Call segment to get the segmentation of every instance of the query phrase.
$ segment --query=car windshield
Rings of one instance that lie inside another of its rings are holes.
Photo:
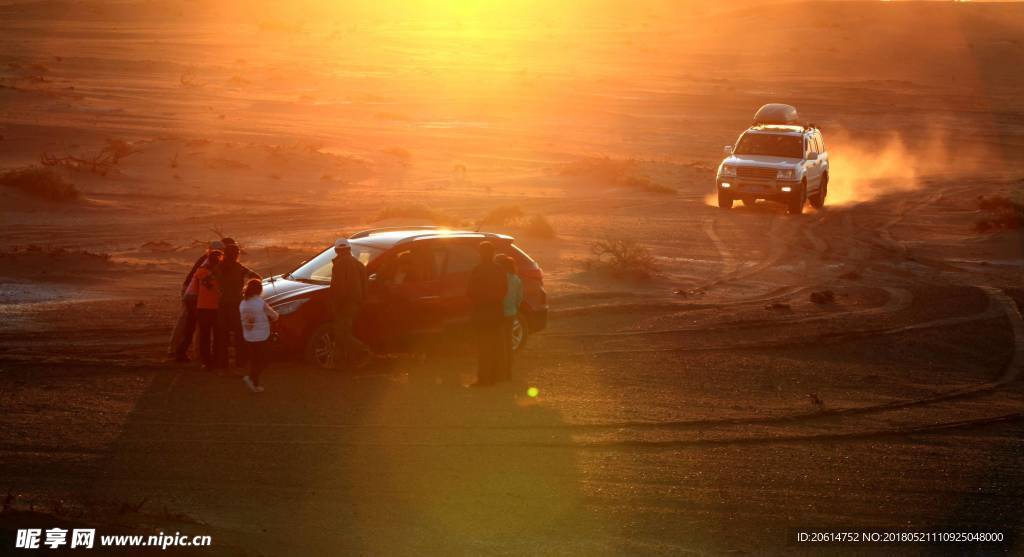
[[[331,247],[300,266],[285,277],[293,280],[315,282],[329,283],[331,279],[332,263],[335,257],[335,249]],[[365,265],[381,254],[383,250],[369,246],[353,243],[351,246],[352,254]]]
[[[735,153],[743,155],[759,155],[792,158],[803,158],[803,145],[801,136],[775,134],[753,133],[747,132],[741,137],[736,147]]]

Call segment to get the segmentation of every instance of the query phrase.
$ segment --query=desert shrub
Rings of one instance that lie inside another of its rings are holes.
[[[1005,196],[997,196],[987,197],[981,196],[978,200],[979,209],[988,213],[988,217],[980,218],[975,224],[975,229],[980,232],[985,232],[999,230],[1019,229],[1024,221],[1024,205],[1013,201]]]
[[[498,207],[489,212],[480,222],[481,225],[504,226],[516,223],[526,215],[519,206],[512,205]]]
[[[38,166],[30,166],[24,168],[7,170],[0,175],[0,185],[11,188],[30,196],[57,202],[73,201],[79,197],[79,192],[72,183],[68,182],[57,172],[52,169]]]
[[[87,157],[81,157],[70,155],[59,156],[44,152],[40,158],[40,163],[45,166],[57,166],[79,171],[86,171],[101,176],[105,176],[119,164],[120,160],[140,151],[133,143],[118,139],[107,139],[106,144],[97,154]]]
[[[581,159],[565,164],[560,168],[559,173],[564,176],[572,176],[592,178],[611,183],[622,179],[638,165],[634,159],[613,159],[605,157],[593,157]]]
[[[424,205],[418,204],[404,204],[406,205],[387,206],[378,213],[373,222],[391,219],[415,219],[426,220],[438,225],[453,225],[457,224],[457,220],[443,213],[434,210]]]
[[[643,177],[628,176],[617,183],[621,186],[651,193],[668,194],[675,194],[676,190],[670,187],[651,181],[649,178]]]
[[[560,169],[559,173],[564,176],[584,177],[595,181],[600,184],[620,187],[653,193],[676,193],[675,189],[656,183],[646,177],[636,175],[639,164],[635,159],[612,159],[608,157],[594,157],[574,161],[565,165]]]
[[[645,278],[657,271],[657,265],[654,257],[647,247],[631,239],[617,239],[607,238],[591,243],[591,252],[594,257],[592,264],[606,267],[616,274],[626,275]]]
[[[539,238],[549,239],[554,238],[556,234],[554,229],[546,217],[542,215],[535,215],[530,218],[524,231],[526,235]]]

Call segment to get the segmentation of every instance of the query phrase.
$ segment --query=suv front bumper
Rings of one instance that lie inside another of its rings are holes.
[[[783,198],[788,196],[793,192],[797,191],[800,182],[793,180],[757,179],[736,177],[726,178],[720,176],[717,180],[717,190],[726,193],[730,193],[735,197],[752,196],[760,198]]]

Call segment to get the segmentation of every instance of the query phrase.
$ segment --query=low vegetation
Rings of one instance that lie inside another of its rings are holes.
[[[478,222],[478,227],[515,227],[522,231],[524,235],[537,238],[550,239],[556,236],[554,228],[544,215],[535,215],[529,216],[519,205],[505,205],[493,209]]]
[[[499,226],[507,226],[516,224],[525,217],[524,211],[517,205],[499,206],[489,212],[480,222],[481,225]]]
[[[62,175],[50,168],[35,166],[31,166],[23,168],[9,170],[0,174],[0,186],[16,190],[25,195],[54,202],[69,202],[80,198],[79,192],[73,184],[65,180]]]
[[[586,178],[602,185],[617,187],[652,193],[667,194],[677,193],[675,189],[653,181],[648,177],[640,175],[640,162],[634,159],[614,159],[607,157],[593,157],[578,160],[565,165],[559,170],[560,175]]]
[[[528,236],[545,239],[553,239],[556,235],[555,229],[544,215],[535,215],[530,218],[523,232]]]
[[[590,247],[593,258],[588,262],[588,266],[608,269],[615,275],[639,278],[647,278],[654,274],[658,269],[655,258],[647,247],[631,239],[620,239],[606,238],[592,243]]]
[[[980,232],[987,232],[1001,230],[1019,229],[1024,221],[1024,206],[1006,197],[998,196],[979,197],[978,201],[979,209],[988,215],[980,219],[975,224],[975,229]]]
[[[105,176],[118,165],[121,159],[138,152],[136,145],[120,139],[107,139],[105,146],[92,156],[81,157],[69,154],[61,156],[53,155],[49,153],[43,153],[40,158],[40,163],[44,166],[56,166],[78,171],[84,171],[101,176]]]
[[[404,204],[406,205],[387,206],[378,213],[374,220],[376,222],[392,219],[408,219],[425,220],[437,225],[444,226],[455,226],[459,224],[459,220],[421,204]]]

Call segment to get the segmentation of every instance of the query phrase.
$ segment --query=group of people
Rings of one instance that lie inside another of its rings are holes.
[[[471,271],[468,287],[468,294],[472,307],[471,321],[475,330],[478,353],[477,381],[472,386],[483,387],[510,380],[513,356],[513,330],[519,307],[523,299],[523,282],[518,276],[514,258],[501,254],[496,255],[494,244],[485,240],[479,244],[480,263]]]
[[[270,322],[277,319],[277,313],[262,300],[262,277],[238,261],[242,250],[233,238],[225,238],[211,243],[206,251],[195,263],[182,284],[181,291],[182,310],[170,341],[168,356],[176,362],[184,363],[189,361],[188,352],[194,337],[203,371],[225,372],[230,366],[232,349],[236,368],[249,368],[248,374],[243,377],[243,382],[252,392],[263,392],[259,379],[267,360],[267,346],[271,333]]]
[[[279,316],[262,298],[262,281],[258,274],[239,262],[241,249],[231,237],[211,243],[205,253],[196,261],[181,287],[182,310],[171,339],[168,356],[176,362],[189,362],[188,353],[194,336],[203,370],[223,372],[230,367],[230,353],[233,348],[235,368],[250,368],[242,380],[252,392],[263,392],[260,377],[266,365],[272,323]],[[478,351],[477,381],[472,386],[488,386],[511,379],[514,323],[523,297],[523,284],[517,273],[514,258],[496,253],[493,243],[485,241],[479,244],[480,262],[472,271],[468,287]],[[334,329],[334,367],[359,367],[369,360],[372,352],[353,334],[353,323],[367,295],[368,279],[365,265],[353,256],[347,239],[336,240],[329,296]]]

